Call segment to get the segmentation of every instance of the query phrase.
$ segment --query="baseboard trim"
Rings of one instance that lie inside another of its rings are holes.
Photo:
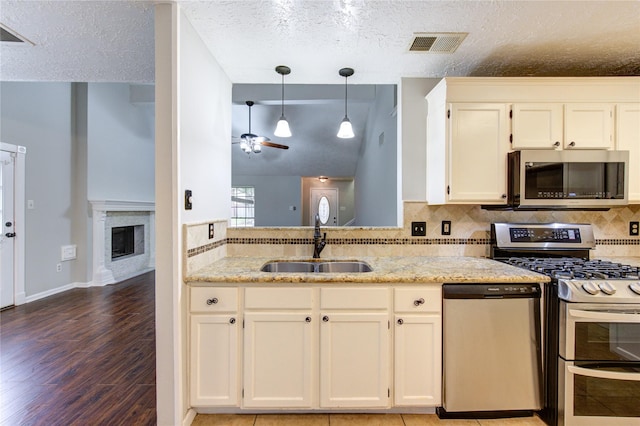
[[[109,284],[105,283],[97,283],[93,281],[85,282],[75,282],[29,296],[21,295],[22,303],[16,298],[16,305],[33,302],[38,300],[64,292],[75,288],[79,288],[102,287],[106,285],[116,284],[126,280],[154,270],[153,268],[149,268],[134,273],[122,278],[115,282]]]
[[[182,425],[183,426],[190,426],[195,418],[197,414],[197,413],[193,408],[189,408],[183,420]]]

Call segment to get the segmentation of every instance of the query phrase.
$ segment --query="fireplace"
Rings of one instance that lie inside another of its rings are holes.
[[[155,263],[155,212],[154,203],[150,202],[124,201],[108,201],[91,200],[93,219],[93,276],[92,285],[98,286],[110,284],[124,280],[154,269]]]
[[[112,227],[111,240],[111,259],[114,260],[121,259],[128,256],[143,254],[144,252],[144,225],[136,225],[134,226],[126,226]]]

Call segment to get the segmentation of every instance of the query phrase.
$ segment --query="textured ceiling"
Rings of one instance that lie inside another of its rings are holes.
[[[336,70],[347,65],[357,70],[353,83],[397,83],[400,77],[417,77],[523,75],[640,75],[640,1],[634,1],[363,1],[351,0],[317,1],[273,0],[267,1],[237,0],[233,1],[178,1],[233,82],[238,83],[274,83],[273,67],[287,63],[294,71],[287,80],[291,83],[341,83]],[[4,80],[153,82],[154,78],[153,1],[21,1],[1,0],[0,5],[0,22],[35,44],[16,47],[3,43],[0,47],[0,78]],[[453,55],[407,52],[414,32],[465,32],[470,33]]]
[[[577,76],[640,75],[640,1],[480,1],[444,0],[440,1],[284,0],[185,1],[178,2],[233,83],[278,85],[280,78],[273,69],[280,64],[291,66],[293,72],[286,77],[287,84],[342,84],[344,80],[338,75],[339,68],[352,67],[356,71],[349,84],[397,84],[401,77],[494,76]],[[20,46],[0,42],[0,80],[119,82],[153,83],[154,79],[154,1],[103,1],[83,0],[20,1],[0,0],[0,23],[34,43]],[[348,155],[329,157],[328,151],[320,152],[295,150],[304,140],[334,140],[335,119],[322,122],[318,117],[342,116],[339,95],[334,101],[309,109],[287,102],[287,115],[292,122],[293,138],[276,142],[291,144],[290,151],[264,149],[259,164],[257,156],[234,157],[232,167],[262,173],[273,172],[288,163],[308,171],[305,175],[325,174],[331,164],[337,171],[338,159],[345,160],[358,153],[353,147]],[[464,32],[469,34],[454,54],[408,52],[415,32]],[[273,97],[250,99],[262,102],[263,113],[256,105],[253,131],[269,134],[279,109],[265,107]],[[350,108],[350,115],[360,136],[369,106],[363,100]],[[247,119],[242,106],[247,95],[235,100],[233,133],[240,131]],[[325,127],[324,134],[314,133],[311,123]],[[345,175],[351,166],[344,161],[338,174]],[[337,112],[328,112],[330,104]]]

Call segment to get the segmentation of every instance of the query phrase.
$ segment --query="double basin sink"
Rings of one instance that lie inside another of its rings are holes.
[[[325,260],[327,261],[271,261],[262,266],[260,270],[263,272],[282,273],[353,273],[372,272],[371,266],[365,262],[361,261]]]

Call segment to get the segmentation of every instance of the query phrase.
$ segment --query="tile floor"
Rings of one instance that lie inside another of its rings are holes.
[[[236,415],[222,414],[210,415],[198,414],[194,420],[191,426],[542,426],[546,424],[536,416],[532,417],[503,419],[479,420],[441,420],[434,414],[284,414]]]

